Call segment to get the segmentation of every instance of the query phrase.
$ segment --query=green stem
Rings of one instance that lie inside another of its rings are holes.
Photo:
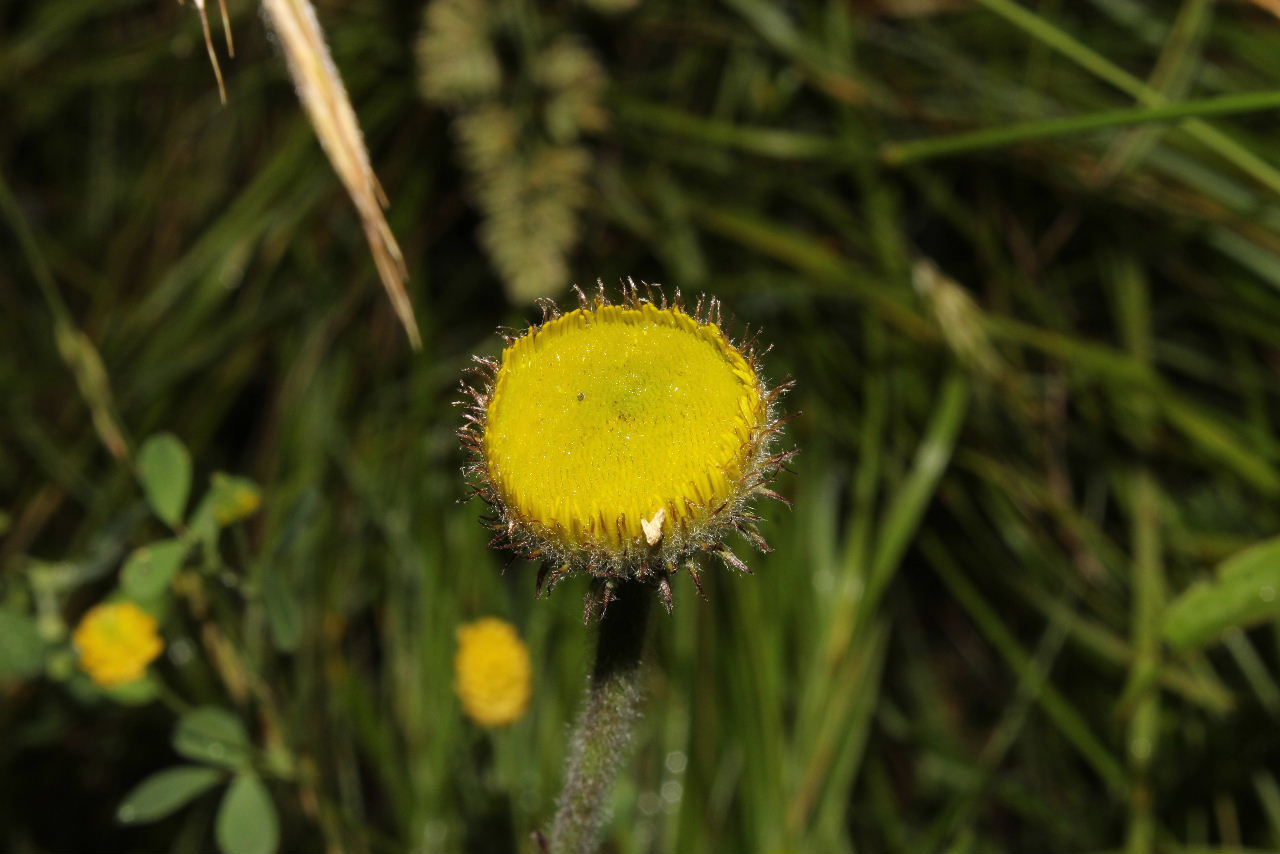
[[[1142,105],[1152,106],[1168,103],[1166,96],[1112,62],[1082,42],[1013,0],[976,0],[979,4],[1076,63],[1081,67],[1134,98]],[[1181,127],[1192,137],[1275,193],[1280,193],[1280,171],[1237,141],[1199,118],[1188,118]]]
[[[648,614],[654,593],[639,582],[624,582],[617,587],[616,595],[601,620],[595,663],[583,704],[571,738],[565,781],[549,837],[549,851],[553,854],[586,854],[595,850],[607,816],[607,808],[612,786],[631,740],[634,722],[639,715],[641,660]]]
[[[1160,670],[1165,589],[1162,549],[1160,483],[1151,466],[1144,462],[1136,468],[1132,484],[1131,513],[1132,588],[1131,631],[1133,654],[1129,678],[1118,708],[1132,711],[1128,721],[1128,752],[1130,781],[1128,829],[1125,848],[1132,854],[1146,854],[1155,850],[1157,827],[1155,801],[1157,780],[1152,773],[1159,743],[1161,697],[1158,682]],[[1142,266],[1135,256],[1123,255],[1110,264],[1110,290],[1115,294],[1115,312],[1128,349],[1139,362],[1150,367],[1152,363],[1152,303],[1149,285]],[[1138,392],[1131,401],[1131,434],[1144,452],[1149,452],[1154,442],[1155,400]]]
[[[1032,121],[915,141],[890,143],[882,148],[881,157],[887,164],[896,165],[1048,138],[1118,127],[1139,125],[1274,109],[1280,106],[1280,91],[1271,90],[1149,106],[1099,111],[1089,114]]]

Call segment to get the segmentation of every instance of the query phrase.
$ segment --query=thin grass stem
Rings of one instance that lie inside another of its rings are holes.
[[[1270,90],[1150,106],[1100,111],[1084,115],[1039,120],[914,141],[890,143],[881,148],[881,159],[891,165],[900,165],[1045,139],[1118,127],[1146,125],[1188,119],[1244,113],[1280,108],[1280,90]]]

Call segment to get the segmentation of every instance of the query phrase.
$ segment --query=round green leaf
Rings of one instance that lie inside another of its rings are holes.
[[[164,593],[180,568],[189,548],[189,544],[177,539],[170,539],[143,546],[131,553],[122,570],[121,583],[126,594],[138,601],[150,601]]]
[[[1198,581],[1169,603],[1164,615],[1163,634],[1173,647],[1183,650],[1199,647],[1221,638],[1228,630],[1247,627],[1259,622],[1280,617],[1280,536],[1257,543],[1231,556],[1221,563],[1215,578]]]
[[[279,835],[278,818],[268,790],[258,777],[248,772],[237,775],[228,789],[219,808],[215,829],[218,845],[224,854],[272,854],[276,851]]]
[[[167,769],[156,773],[146,778],[131,791],[117,809],[116,820],[123,824],[132,824],[152,822],[163,818],[196,798],[223,780],[226,775],[223,771],[202,766],[187,765]]]
[[[125,705],[137,706],[144,705],[154,700],[159,694],[159,685],[150,673],[142,678],[125,684],[103,689],[103,693],[115,701]]]
[[[26,614],[10,609],[0,609],[0,680],[28,678],[39,675],[43,671],[45,646],[40,636],[36,622]]]
[[[144,443],[138,454],[138,473],[149,502],[157,515],[172,528],[180,523],[187,503],[192,477],[192,465],[189,452],[177,437],[170,433],[163,433],[151,437]]]
[[[178,753],[190,759],[234,768],[246,765],[249,759],[250,744],[248,736],[239,719],[227,709],[211,706],[203,706],[192,709],[180,718],[173,737],[173,746]]]

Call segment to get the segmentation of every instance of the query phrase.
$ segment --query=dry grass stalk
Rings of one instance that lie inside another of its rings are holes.
[[[224,80],[213,42],[205,4],[207,0],[194,0],[194,4],[200,18],[204,42],[217,83],[220,99],[224,106],[227,102],[227,95]],[[229,56],[234,57],[235,53],[228,13],[225,0],[219,0],[220,13]],[[180,6],[184,0],[179,0]]]
[[[309,0],[263,0],[263,8],[285,54],[296,89],[327,155],[356,207],[379,274],[394,309],[414,348],[421,347],[421,338],[406,288],[408,273],[402,253],[383,213],[387,199],[373,171],[356,116]]]
[[[108,373],[97,349],[87,336],[64,319],[60,318],[54,322],[55,343],[60,355],[73,374],[82,398],[89,409],[93,426],[101,442],[116,460],[128,460],[131,454],[129,443],[120,424]]]

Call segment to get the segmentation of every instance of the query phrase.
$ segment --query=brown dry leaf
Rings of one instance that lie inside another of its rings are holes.
[[[1280,18],[1280,0],[1251,0],[1252,3],[1260,8],[1270,12]]]
[[[327,46],[312,4],[307,0],[263,0],[263,8],[285,54],[295,86],[323,148],[356,207],[380,277],[394,309],[415,349],[421,347],[421,338],[406,287],[408,272],[402,253],[383,213],[387,200],[372,168],[355,113]]]

